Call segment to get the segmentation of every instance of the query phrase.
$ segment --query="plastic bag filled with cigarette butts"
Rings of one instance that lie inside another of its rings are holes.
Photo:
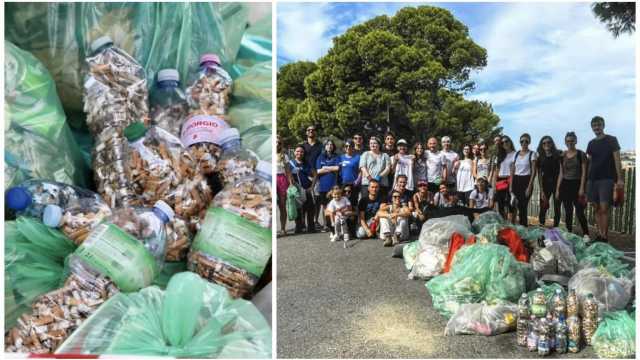
[[[4,85],[5,97],[4,118],[5,160],[5,187],[14,186],[28,179],[48,179],[80,186],[86,186],[89,170],[82,161],[79,148],[69,128],[55,88],[55,84],[46,68],[31,54],[5,40],[5,61],[4,65],[5,81]]]
[[[604,319],[600,322],[596,331],[592,339],[592,344],[597,355],[601,358],[635,358],[635,342],[636,324],[635,317],[631,317],[626,311],[616,311],[604,315]]]
[[[5,31],[7,38],[22,48],[33,52],[46,66],[56,82],[63,105],[70,110],[82,110],[83,67],[81,62],[88,54],[91,43],[101,36],[108,35],[122,49],[134,57],[144,68],[147,79],[155,79],[158,71],[165,68],[177,69],[182,79],[186,79],[192,69],[197,68],[200,55],[205,51],[217,52],[223,64],[231,64],[235,59],[248,22],[249,5],[237,3],[136,3],[114,2],[110,3],[27,3],[7,6],[6,11]]]
[[[232,300],[224,287],[209,283],[192,273],[184,272],[173,276],[164,291],[155,286],[148,287],[137,292],[128,294],[119,293],[108,301],[71,336],[57,349],[56,354],[114,354],[164,356],[180,358],[271,358],[271,330],[265,319],[252,303],[241,299]]]
[[[600,268],[587,268],[580,270],[573,275],[569,281],[568,286],[568,290],[575,290],[580,302],[584,301],[588,294],[592,294],[597,302],[600,317],[607,312],[625,309],[630,300],[634,283],[630,280],[624,277],[616,278],[601,266]]]
[[[16,221],[5,221],[5,235],[4,239],[5,257],[5,330],[14,325],[16,320],[23,312],[28,311],[35,298],[58,287],[62,281],[64,262],[65,258],[75,250],[77,246],[59,231],[48,227],[36,220],[28,217],[19,217]],[[8,306],[6,299],[13,299],[12,306]]]

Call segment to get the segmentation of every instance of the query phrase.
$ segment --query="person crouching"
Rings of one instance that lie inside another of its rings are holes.
[[[408,206],[401,204],[401,195],[399,191],[394,190],[391,197],[392,201],[391,204],[384,204],[381,206],[377,216],[380,220],[380,237],[384,242],[384,246],[388,247],[397,244],[401,241],[406,241],[409,236],[409,219],[411,216],[411,210]]]

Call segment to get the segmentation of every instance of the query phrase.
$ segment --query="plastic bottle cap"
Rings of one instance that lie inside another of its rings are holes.
[[[213,62],[217,64],[217,65],[221,65],[220,59],[216,54],[212,54],[210,53],[208,54],[203,54],[200,59],[200,64],[202,64],[206,62]]]
[[[158,82],[163,81],[179,81],[179,74],[177,70],[175,69],[163,69],[158,72],[157,79]]]
[[[103,36],[91,42],[90,48],[92,53],[96,51],[103,46],[110,43],[113,43],[112,39],[108,36]]]
[[[175,214],[172,208],[165,202],[161,200],[159,200],[154,204],[154,208],[156,208],[166,215],[170,221],[172,220]]]
[[[270,177],[272,172],[272,167],[270,163],[266,161],[260,160],[257,165],[256,168],[256,172],[264,174]]]
[[[43,223],[47,226],[54,228],[59,227],[61,223],[63,215],[62,208],[56,205],[47,205],[44,210],[42,218]]]
[[[240,138],[240,134],[237,128],[228,128],[221,131],[221,132],[218,137],[218,142],[219,144],[223,144],[226,142],[234,140],[239,140]]]
[[[23,187],[14,187],[9,189],[8,189],[5,196],[5,200],[9,208],[16,211],[21,211],[25,209],[30,206],[33,200],[31,195],[27,189]]]
[[[124,129],[124,134],[128,141],[132,142],[139,139],[140,138],[145,135],[147,130],[143,123],[139,121],[136,121],[131,124]]]

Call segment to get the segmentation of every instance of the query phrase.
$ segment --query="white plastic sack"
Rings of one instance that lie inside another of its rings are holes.
[[[588,268],[578,271],[569,281],[568,286],[569,290],[574,289],[581,303],[590,292],[599,304],[599,316],[611,311],[622,310],[627,306],[631,297],[631,292],[633,288],[633,282],[625,278],[616,278],[609,274],[597,268]]]
[[[467,217],[462,215],[454,215],[446,217],[431,219],[423,224],[419,237],[419,241],[422,249],[425,245],[430,245],[442,248],[447,252],[452,234],[456,232],[462,235],[466,238],[472,234],[471,225]]]
[[[444,332],[445,336],[449,336],[465,334],[475,334],[489,336],[500,334],[515,330],[517,318],[517,307],[514,303],[505,302],[504,304],[492,305],[488,305],[484,303],[462,304],[451,318],[447,324]]]
[[[415,262],[408,276],[409,279],[417,279],[426,280],[442,273],[448,252],[448,249],[443,250],[442,247],[431,245],[423,245],[420,249]]]

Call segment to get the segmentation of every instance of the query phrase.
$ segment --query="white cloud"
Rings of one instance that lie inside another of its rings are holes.
[[[562,142],[563,133],[576,130],[583,146],[592,135],[589,126],[589,119],[598,113],[607,120],[607,132],[619,137],[623,149],[635,147],[635,135],[633,130],[635,115],[635,78],[634,37],[623,35],[616,39],[593,16],[587,3],[540,3],[535,4],[510,4],[497,14],[486,28],[479,29],[474,40],[488,50],[488,66],[473,76],[479,90],[470,97],[491,102],[496,112],[500,115],[507,134],[517,137],[524,131],[530,132],[536,142],[545,133],[552,134],[557,142]]]
[[[278,21],[278,48],[279,56],[289,59],[314,61],[326,53],[331,45],[331,38],[326,34],[335,24],[333,17],[328,11],[328,4],[310,3],[297,4],[295,3],[280,3],[277,5]]]

